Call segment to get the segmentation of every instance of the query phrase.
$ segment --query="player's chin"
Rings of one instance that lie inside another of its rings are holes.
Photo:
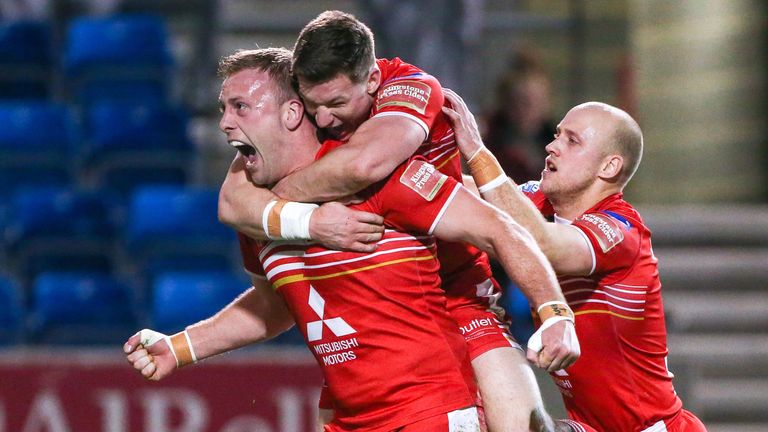
[[[256,164],[246,165],[246,171],[250,179],[255,185],[260,186],[264,186],[268,184],[266,180],[264,175],[263,168]]]

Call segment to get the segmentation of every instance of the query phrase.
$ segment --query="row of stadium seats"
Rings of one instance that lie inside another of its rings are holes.
[[[0,217],[0,225],[8,261],[17,269],[21,279],[29,280],[39,273],[50,270],[84,270],[115,271],[116,252],[127,256],[136,273],[148,278],[160,271],[194,269],[228,269],[232,267],[235,245],[234,234],[217,220],[217,191],[211,188],[165,185],[139,187],[124,204],[115,195],[75,190],[60,186],[27,187],[19,190],[10,197],[6,210]]]
[[[139,297],[129,283],[104,273],[92,272],[45,272],[34,279],[28,299],[13,280],[0,276],[0,346],[22,343],[69,345],[118,345],[134,332],[143,327],[151,327],[165,333],[172,333],[182,330],[185,326],[210,316],[237,297],[249,284],[245,278],[226,272],[167,272],[159,274],[154,280],[150,296],[146,300]],[[294,330],[276,339],[275,343],[301,343],[300,336]]]
[[[0,173],[0,181],[4,185],[0,197],[6,196],[18,187],[31,184],[80,184],[99,189],[110,189],[125,194],[138,184],[153,182],[183,183],[188,178],[190,166],[195,159],[194,147],[187,131],[188,117],[183,111],[163,103],[145,102],[100,102],[84,111],[82,121],[78,122],[71,109],[65,105],[48,102],[6,102],[0,102]]]
[[[52,95],[51,83],[56,81],[55,76],[66,82],[69,100],[78,103],[88,104],[100,99],[133,100],[164,100],[167,89],[167,76],[173,64],[167,28],[163,19],[157,16],[141,14],[126,14],[107,17],[81,17],[69,23],[62,47],[56,45],[50,22],[10,21],[0,23],[0,64],[4,71],[0,80],[0,98],[46,98]]]

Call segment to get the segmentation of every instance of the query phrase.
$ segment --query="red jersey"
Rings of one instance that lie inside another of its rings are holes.
[[[265,275],[283,297],[316,360],[323,370],[326,384],[333,400],[335,415],[332,425],[341,430],[392,430],[425,418],[474,405],[476,392],[464,341],[445,309],[445,296],[440,286],[439,265],[436,259],[434,238],[429,235],[461,185],[419,158],[399,167],[387,181],[375,185],[363,192],[364,202],[354,207],[384,216],[386,224],[395,230],[387,230],[374,253],[366,254],[328,250],[319,245],[275,241],[262,243],[240,236],[241,247],[247,271]],[[405,232],[424,233],[415,236]]]
[[[442,172],[461,183],[462,179],[460,156],[451,123],[441,111],[445,101],[441,85],[436,79],[414,66],[397,59],[378,59],[377,64],[382,74],[381,85],[375,96],[370,117],[401,116],[414,120],[424,131],[426,139],[415,154],[423,157]],[[483,308],[493,306],[499,295],[498,285],[492,280],[490,264],[487,254],[468,244],[438,241],[438,253],[443,281],[443,288],[448,295],[449,309],[453,309],[466,306]],[[486,286],[491,286],[490,291],[482,289]]]
[[[576,332],[582,348],[579,360],[565,371],[557,371],[552,375],[562,394],[570,417],[600,430],[620,432],[640,431],[661,421],[673,418],[681,412],[682,404],[672,385],[673,376],[667,369],[667,340],[657,260],[652,251],[651,234],[636,210],[617,193],[601,201],[571,223],[587,240],[593,256],[592,272],[586,277],[561,276],[559,280],[564,295],[576,316]],[[538,182],[530,182],[520,186],[524,193],[529,196],[545,216],[554,217],[556,222],[570,223],[555,216],[550,204],[538,188]]]

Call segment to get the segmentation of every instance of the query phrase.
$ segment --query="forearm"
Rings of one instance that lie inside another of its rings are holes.
[[[474,156],[469,163],[470,172],[483,199],[492,204],[510,216],[525,229],[529,231],[539,245],[544,250],[551,250],[552,239],[547,222],[533,203],[522,193],[514,182],[508,178],[499,165],[495,157],[486,148],[482,148]],[[495,182],[496,178],[503,178],[503,181]]]
[[[268,239],[263,226],[263,211],[269,202],[278,198],[266,188],[255,187],[251,182],[227,185],[226,181],[219,192],[218,215],[220,222],[252,238],[262,240]]]
[[[251,344],[270,339],[290,328],[293,322],[282,300],[274,293],[269,293],[252,287],[211,318],[202,321],[187,328],[191,342],[198,360],[230,351]]]
[[[347,197],[385,178],[393,172],[396,167],[411,157],[425,139],[424,130],[413,121],[399,116],[373,117],[362,124],[347,143],[337,147],[315,162],[281,180],[272,190],[282,198],[302,202],[326,202]]]
[[[343,145],[324,157],[316,161],[310,165],[287,176],[279,182],[279,192],[280,198],[303,202],[326,202],[340,199],[358,192],[378,180],[371,176],[356,169],[355,164],[360,162],[361,156],[358,148],[350,145]]]
[[[511,221],[508,221],[495,230],[498,234],[489,238],[491,248],[507,274],[519,287],[534,308],[546,302],[557,301],[565,301],[559,285],[554,270],[544,254],[532,237],[523,227]],[[504,235],[498,235],[500,230],[504,230]]]

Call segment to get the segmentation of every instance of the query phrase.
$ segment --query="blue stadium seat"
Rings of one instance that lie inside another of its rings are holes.
[[[52,70],[52,43],[50,26],[45,22],[25,21],[6,21],[0,23],[0,68],[3,72],[0,76],[0,99],[43,99],[49,96],[51,90],[50,86]]]
[[[91,181],[101,187],[113,189],[123,194],[127,194],[138,185],[156,183],[184,183],[187,179],[190,165],[194,163],[196,153],[187,133],[188,117],[184,111],[161,104],[103,102],[94,105],[88,109],[85,130],[87,146],[83,153],[83,167],[90,173]]]
[[[149,98],[157,100],[164,100],[168,73],[173,64],[165,22],[158,16],[136,14],[126,14],[107,17],[85,17],[74,20],[68,28],[67,43],[64,59],[64,67],[74,89],[76,98],[85,104],[97,99],[127,100],[124,98],[145,100]]]
[[[250,286],[246,279],[227,272],[169,272],[158,274],[152,288],[151,320],[154,329],[166,333],[174,333],[183,329],[188,325],[209,317],[233,300]]]
[[[109,270],[112,265],[110,253],[113,249],[115,227],[113,210],[116,205],[109,197],[90,192],[76,191],[63,187],[48,186],[21,188],[12,196],[6,216],[5,238],[9,254],[24,276],[28,277],[45,270]]]
[[[23,320],[25,312],[19,289],[16,283],[6,277],[0,276],[0,345],[5,345],[14,344],[22,341],[24,328]]]
[[[104,273],[66,272],[47,272],[38,276],[33,283],[30,330],[32,342],[50,344],[106,344],[119,345],[137,328],[135,298],[129,286]]]
[[[159,185],[142,187],[135,191],[129,201],[124,238],[127,251],[147,277],[162,271],[172,270],[217,269],[230,269],[233,255],[236,250],[236,242],[234,232],[218,222],[217,213],[218,192],[214,189]]]
[[[69,110],[63,105],[45,102],[7,102],[0,102],[0,168],[0,181],[3,186],[0,190],[0,198],[6,198],[16,187],[28,184],[46,184],[52,181],[56,183],[71,181],[74,150],[79,136],[74,120]]]

